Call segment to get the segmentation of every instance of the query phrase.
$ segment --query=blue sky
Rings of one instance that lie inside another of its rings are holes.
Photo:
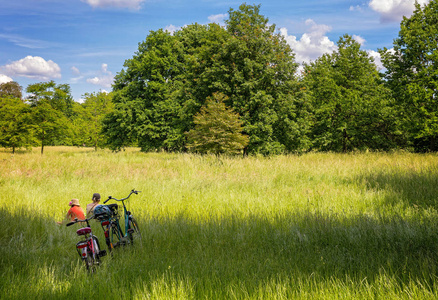
[[[124,61],[134,55],[138,47],[138,43],[144,41],[151,30],[166,29],[172,32],[192,23],[207,24],[213,22],[222,24],[230,8],[236,9],[245,1],[212,0],[12,0],[1,0],[0,5],[0,83],[15,80],[25,89],[29,84],[52,80],[58,83],[66,83],[70,85],[74,99],[80,102],[83,94],[101,91],[111,91],[112,77],[122,70]],[[271,24],[276,24],[278,32],[282,34],[295,52],[297,62],[308,62],[326,53],[336,50],[336,43],[343,34],[349,34],[362,44],[362,49],[366,50],[378,60],[377,49],[385,47],[391,48],[394,40],[398,35],[402,15],[409,16],[414,8],[414,0],[377,0],[355,1],[333,0],[329,1],[315,0],[300,1],[288,0],[263,0],[246,4],[261,4],[261,14],[268,18]],[[417,1],[423,5],[430,0]]]

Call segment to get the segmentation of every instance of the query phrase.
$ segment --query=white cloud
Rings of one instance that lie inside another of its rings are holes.
[[[77,67],[73,66],[72,65],[71,70],[74,75],[80,75],[80,71]]]
[[[361,6],[357,5],[355,6],[350,6],[349,10],[352,11],[363,11],[363,8]]]
[[[372,50],[367,50],[368,55],[374,59],[374,63],[375,63],[379,71],[380,70],[385,70],[385,67],[384,67],[382,62],[380,53],[376,51]],[[395,53],[394,48],[390,48],[392,49],[388,49],[388,53],[389,52],[393,54]]]
[[[113,7],[126,8],[139,10],[141,6],[141,3],[145,1],[146,0],[81,0],[81,1],[86,3],[95,8],[100,7],[100,8]]]
[[[0,39],[4,39],[8,41],[9,42],[21,47],[32,49],[39,49],[55,47],[59,47],[59,44],[54,42],[49,42],[47,41],[34,39],[20,36],[21,35],[5,34],[0,34]]]
[[[35,56],[28,56],[24,58],[1,67],[0,66],[0,70],[7,75],[12,76],[17,76],[37,79],[46,80],[53,78],[61,78],[61,71],[60,67],[56,63],[51,60],[47,61],[41,57]]]
[[[111,86],[114,80],[114,76],[112,72],[108,71],[108,65],[106,64],[102,64],[101,69],[101,74],[92,78],[88,78],[86,81],[89,83],[107,88],[111,88]]]
[[[360,36],[357,35],[353,35],[352,38],[362,46],[365,44],[366,40]]]
[[[299,40],[295,36],[287,34],[287,29],[283,28],[280,29],[280,33],[291,47],[296,55],[296,60],[299,64],[303,62],[308,63],[316,59],[326,53],[330,53],[338,49],[334,42],[329,39],[325,34],[331,30],[331,26],[316,24],[313,20],[309,19],[305,21],[305,25],[310,27],[308,31],[303,34]]]
[[[12,81],[13,81],[13,79],[5,75],[1,74],[0,75],[0,84],[5,83]]]
[[[369,7],[380,14],[382,22],[386,22],[399,21],[401,20],[403,16],[410,16],[414,10],[414,6],[415,0],[371,0],[369,3]],[[427,4],[430,0],[417,0],[418,3],[422,5]]]
[[[381,56],[379,52],[372,50],[368,50],[367,52],[369,56],[373,58],[376,65],[379,71],[380,70],[384,69],[381,59]]]
[[[229,15],[225,14],[218,14],[216,15],[212,15],[208,17],[208,18],[211,23],[224,24],[224,19]]]
[[[164,29],[164,31],[167,31],[172,35],[177,31],[181,29],[181,27],[178,27],[174,25],[170,24],[171,25],[167,25]]]
[[[104,63],[103,65],[102,63],[101,70],[103,73],[108,73],[108,65]],[[109,73],[111,73],[110,71]]]

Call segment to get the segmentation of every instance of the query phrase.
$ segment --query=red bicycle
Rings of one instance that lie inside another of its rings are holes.
[[[75,231],[78,236],[83,236],[84,240],[79,241],[76,245],[77,252],[81,258],[85,263],[88,271],[93,272],[95,271],[95,267],[100,264],[100,258],[106,255],[106,250],[100,250],[99,242],[97,236],[93,235],[92,230],[88,221],[94,218],[94,216],[90,217],[90,218],[83,220],[76,219],[65,226],[70,226],[79,222],[87,225]]]

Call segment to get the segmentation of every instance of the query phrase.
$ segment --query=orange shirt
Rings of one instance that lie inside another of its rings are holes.
[[[83,220],[87,218],[85,216],[83,210],[80,206],[73,205],[69,210],[67,214],[67,219],[70,219],[72,222],[76,218],[80,220]]]

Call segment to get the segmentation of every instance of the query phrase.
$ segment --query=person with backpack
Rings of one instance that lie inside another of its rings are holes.
[[[90,217],[94,212],[94,208],[100,203],[101,197],[99,193],[94,193],[92,199],[92,203],[88,204],[86,208],[87,217]]]

